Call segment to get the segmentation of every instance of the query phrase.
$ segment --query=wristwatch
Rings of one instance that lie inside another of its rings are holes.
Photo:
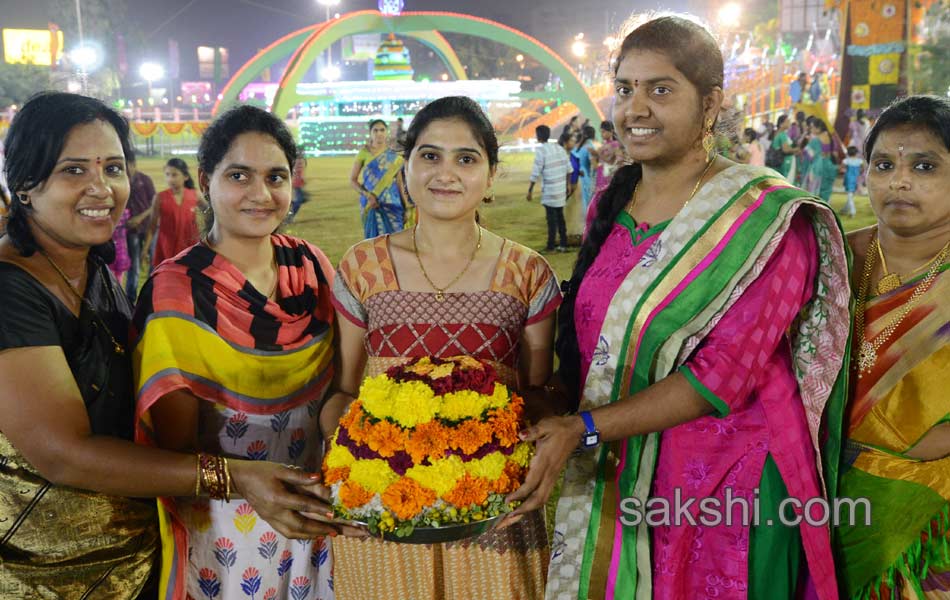
[[[596,428],[592,415],[589,411],[584,411],[577,414],[583,419],[586,429],[585,433],[582,435],[579,449],[584,450],[590,450],[595,448],[600,445],[601,439],[600,432]]]

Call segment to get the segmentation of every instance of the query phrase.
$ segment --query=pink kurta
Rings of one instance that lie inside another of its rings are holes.
[[[814,454],[793,368],[786,331],[813,293],[818,254],[815,236],[807,218],[799,213],[760,276],[732,306],[681,368],[688,371],[718,412],[662,432],[652,496],[673,499],[677,488],[683,498],[696,497],[691,512],[697,516],[699,498],[712,497],[723,499],[728,487],[733,497],[752,497],[762,478],[766,456],[772,455],[790,495],[804,501],[821,495]],[[713,527],[682,525],[655,527],[653,533],[654,598],[708,597],[746,599],[749,577],[749,528],[738,519],[732,524]],[[653,259],[664,224],[651,228],[642,223],[633,233],[616,223],[578,290],[575,315],[583,381],[598,352],[599,335],[611,299],[630,270]],[[800,527],[810,572],[816,581],[834,577],[827,527]]]

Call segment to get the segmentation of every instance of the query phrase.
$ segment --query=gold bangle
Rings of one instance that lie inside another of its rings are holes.
[[[195,493],[195,497],[199,497],[201,490],[201,455],[199,452],[196,456],[196,470]]]
[[[228,461],[226,457],[222,457],[224,474],[225,482],[225,501],[230,503],[231,497],[231,476]]]

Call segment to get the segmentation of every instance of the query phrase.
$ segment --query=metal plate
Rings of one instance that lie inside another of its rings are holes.
[[[410,535],[403,537],[399,537],[392,532],[388,532],[382,535],[383,540],[392,542],[410,544],[434,544],[458,541],[484,534],[493,527],[504,515],[499,515],[484,520],[435,528],[416,527]]]

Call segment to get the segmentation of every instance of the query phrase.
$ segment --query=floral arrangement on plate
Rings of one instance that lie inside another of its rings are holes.
[[[494,367],[470,356],[443,359],[423,357],[389,369],[386,373],[363,380],[358,398],[350,405],[332,439],[323,466],[325,484],[331,487],[334,509],[341,518],[366,522],[371,533],[389,538],[407,538],[420,529],[446,528],[495,518],[513,509],[503,501],[506,494],[520,487],[534,448],[517,437],[524,420],[524,401],[499,381]]]

